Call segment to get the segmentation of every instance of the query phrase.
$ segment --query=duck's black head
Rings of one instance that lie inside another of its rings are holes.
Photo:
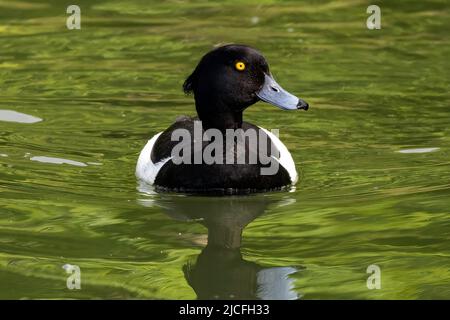
[[[256,50],[250,47],[242,45],[227,45],[212,50],[203,57],[193,72],[185,81],[183,88],[186,93],[194,92],[197,113],[204,126],[222,129],[240,127],[242,123],[242,112],[249,106],[260,100],[270,103],[280,108],[289,110],[308,109],[308,104],[304,101],[287,92],[278,85],[270,73],[268,64],[263,56]]]

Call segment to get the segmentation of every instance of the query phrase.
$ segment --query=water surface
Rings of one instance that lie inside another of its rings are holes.
[[[59,1],[0,1],[0,194],[0,298],[126,298],[175,299],[222,298],[343,299],[450,298],[450,268],[449,53],[449,13],[446,1],[409,1],[381,2],[382,29],[370,31],[365,27],[367,1],[270,1],[144,1],[134,0],[76,1],[82,11],[82,29],[69,31],[65,25],[67,3]],[[245,43],[263,51],[279,84],[311,103],[309,112],[287,113],[259,102],[245,112],[246,120],[269,129],[280,129],[280,138],[291,151],[301,177],[295,191],[243,197],[205,198],[147,192],[134,178],[134,168],[140,149],[151,136],[167,127],[181,114],[194,115],[192,97],[183,96],[181,85],[200,57],[217,43]],[[82,290],[67,290],[65,264],[79,265],[82,276]],[[368,290],[366,268],[373,263],[382,269],[382,289]]]

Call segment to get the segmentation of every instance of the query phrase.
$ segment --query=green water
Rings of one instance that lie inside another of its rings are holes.
[[[73,1],[82,8],[82,29],[70,31],[66,29],[66,8],[72,1],[0,1],[0,110],[12,110],[43,119],[34,123],[0,121],[0,298],[131,298],[169,299],[278,297],[312,299],[411,299],[450,298],[450,184],[449,13],[447,1],[381,1],[382,30],[368,30],[365,26],[369,1],[231,1],[223,4],[218,1]],[[279,84],[311,103],[309,112],[285,112],[259,102],[245,111],[246,120],[269,129],[280,129],[280,138],[291,151],[301,177],[295,191],[244,197],[216,199],[149,193],[135,181],[134,170],[139,151],[152,135],[168,127],[179,114],[194,114],[192,97],[183,96],[181,85],[201,56],[217,43],[245,43],[263,51]],[[68,290],[64,264],[78,265],[81,270],[81,290]],[[368,290],[366,268],[373,263],[381,269],[381,290]]]

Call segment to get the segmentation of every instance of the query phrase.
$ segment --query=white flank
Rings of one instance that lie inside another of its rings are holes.
[[[142,150],[139,157],[136,168],[136,177],[141,180],[149,184],[153,185],[157,175],[159,171],[166,162],[172,158],[170,157],[166,158],[154,164],[151,159],[151,153],[155,143],[158,138],[162,133],[162,131],[154,136],[150,139]]]
[[[298,180],[298,174],[295,167],[295,164],[291,155],[286,146],[281,142],[279,138],[272,133],[265,129],[261,127],[258,127],[261,129],[267,134],[272,141],[275,146],[280,152],[280,157],[278,158],[274,157],[280,164],[280,165],[286,169],[290,176],[292,184],[296,184]]]

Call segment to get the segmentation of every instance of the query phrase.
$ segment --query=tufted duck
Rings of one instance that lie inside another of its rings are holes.
[[[255,49],[242,45],[227,45],[212,50],[203,57],[193,72],[186,80],[183,86],[185,93],[193,93],[198,118],[180,117],[169,128],[150,139],[140,154],[136,169],[136,175],[138,179],[156,187],[157,190],[193,193],[236,194],[274,190],[296,184],[298,177],[292,157],[287,149],[277,136],[267,130],[243,121],[243,110],[260,100],[286,110],[308,109],[307,103],[286,91],[274,80],[264,57]],[[206,150],[218,138],[201,140],[199,148],[193,145],[200,142],[195,140],[196,123],[201,123],[200,131],[204,133],[213,130],[227,138],[230,132],[239,130],[239,134],[233,136],[235,143],[228,144],[221,150],[213,150],[212,154],[216,156],[224,154],[238,156],[243,154],[244,163],[229,162],[223,163],[190,162],[176,163],[172,152],[179,143],[174,134],[180,131],[190,133],[195,137],[182,152],[193,151],[186,157],[194,159],[198,153]],[[262,174],[262,169],[271,165],[261,159],[263,154],[280,166],[274,174]],[[246,139],[246,134],[252,130],[258,133],[255,140]],[[252,154],[258,156],[256,162],[248,162]],[[237,140],[242,142],[242,149],[236,146]],[[240,140],[235,138],[241,135],[245,137]]]

